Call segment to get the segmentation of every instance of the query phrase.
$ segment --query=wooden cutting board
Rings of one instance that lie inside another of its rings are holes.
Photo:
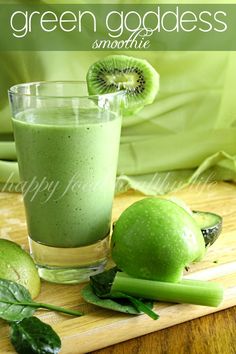
[[[236,305],[236,185],[227,183],[215,183],[213,184],[199,184],[171,194],[181,198],[194,210],[212,211],[222,215],[224,222],[222,234],[215,244],[209,249],[203,261],[191,267],[187,275],[188,278],[219,281],[225,288],[225,294],[223,304],[218,308],[213,308],[193,305],[157,303],[154,308],[160,314],[160,320],[154,321],[145,315],[137,316],[132,316],[101,309],[85,303],[80,295],[80,290],[83,285],[59,285],[42,282],[42,290],[37,300],[84,311],[85,316],[77,318],[46,311],[38,311],[37,314],[40,319],[52,325],[62,339],[62,354],[74,354],[85,353],[132,338],[155,331]],[[16,241],[28,250],[26,226],[21,194],[0,193],[0,237]],[[113,218],[116,219],[124,209],[134,202],[144,197],[136,192],[129,192],[116,198],[114,203]],[[9,341],[9,330],[5,322],[0,321],[0,354],[15,352]]]

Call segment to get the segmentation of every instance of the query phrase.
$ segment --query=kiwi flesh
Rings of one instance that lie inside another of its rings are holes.
[[[122,108],[123,115],[132,115],[148,104],[150,104],[154,101],[159,89],[159,75],[153,67],[144,59],[139,59],[123,55],[110,55],[92,64],[89,69],[87,75],[87,79],[88,93],[91,95],[98,95],[116,92],[121,90],[125,92]]]

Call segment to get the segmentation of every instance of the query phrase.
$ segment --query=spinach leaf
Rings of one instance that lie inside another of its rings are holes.
[[[135,298],[122,292],[116,293],[111,293],[112,284],[116,275],[119,270],[116,266],[112,268],[99,274],[90,277],[90,284],[83,288],[81,293],[84,299],[88,302],[101,307],[121,312],[132,314],[138,314],[145,313],[153,319],[158,319],[159,317],[152,309],[153,305],[153,301],[149,300]]]
[[[36,309],[27,305],[22,305],[22,303],[26,304],[32,302],[31,296],[29,292],[25,287],[14,282],[8,280],[0,279],[0,318],[9,321],[19,321],[25,318],[33,315]]]
[[[114,298],[110,296],[110,298],[101,298],[96,295],[93,290],[90,284],[88,284],[81,290],[81,294],[85,301],[94,305],[104,308],[112,310],[129,314],[137,315],[141,314],[144,310],[137,309],[137,306],[134,306],[130,300],[120,296],[120,298]],[[144,301],[145,305],[151,309],[153,305],[153,301]]]
[[[82,315],[81,312],[48,304],[40,303],[33,301],[29,292],[25,287],[15,282],[4,279],[0,279],[0,318],[8,321],[11,328],[11,341],[16,350],[20,354],[55,354],[59,353],[61,346],[61,342],[59,337],[50,326],[42,322],[37,318],[32,316],[37,308],[43,308],[68,314],[78,316]]]
[[[36,317],[29,317],[31,318],[26,318],[19,322],[14,322],[10,323],[11,329],[11,334],[10,336],[11,342],[18,354],[55,354],[59,353],[61,346],[61,341],[59,337],[55,331],[49,325],[42,322]]]
[[[113,281],[117,272],[120,270],[116,267],[114,267],[110,269],[96,275],[90,277],[90,284],[96,296],[103,298],[109,297]]]
[[[19,321],[25,318],[32,316],[37,308],[44,308],[55,311],[65,313],[70,315],[79,316],[84,315],[81,312],[49,304],[40,303],[33,301],[29,292],[25,287],[15,282],[3,279],[0,279],[0,318],[9,321]]]
[[[160,316],[157,314],[152,310],[153,304],[154,303],[149,300],[149,301],[142,300],[134,297],[130,295],[126,294],[122,292],[113,292],[111,295],[111,297],[122,299],[128,299],[137,311],[137,312],[142,313],[142,312],[146,314],[150,317],[155,320],[157,320]]]

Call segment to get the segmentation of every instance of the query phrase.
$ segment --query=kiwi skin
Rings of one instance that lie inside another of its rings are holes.
[[[122,103],[122,113],[126,116],[136,113],[146,105],[152,103],[156,97],[159,89],[159,75],[155,69],[144,59],[140,59],[124,55],[110,55],[92,64],[89,69],[87,75],[87,81],[88,93],[91,95],[99,95],[121,91],[126,91]]]

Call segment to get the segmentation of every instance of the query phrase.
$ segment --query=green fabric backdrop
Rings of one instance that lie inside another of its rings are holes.
[[[124,118],[122,133],[118,168],[117,191],[123,191],[129,188],[134,188],[146,194],[154,195],[164,193],[170,190],[177,189],[189,183],[201,180],[236,180],[236,52],[119,52],[113,51],[112,54],[125,54],[148,59],[160,74],[161,79],[160,92],[154,103],[148,106],[134,116]],[[19,180],[7,95],[7,89],[12,85],[24,82],[43,80],[84,80],[89,65],[101,57],[111,54],[111,52],[6,52],[0,54],[0,183],[3,189],[11,190],[10,182],[17,184]]]

